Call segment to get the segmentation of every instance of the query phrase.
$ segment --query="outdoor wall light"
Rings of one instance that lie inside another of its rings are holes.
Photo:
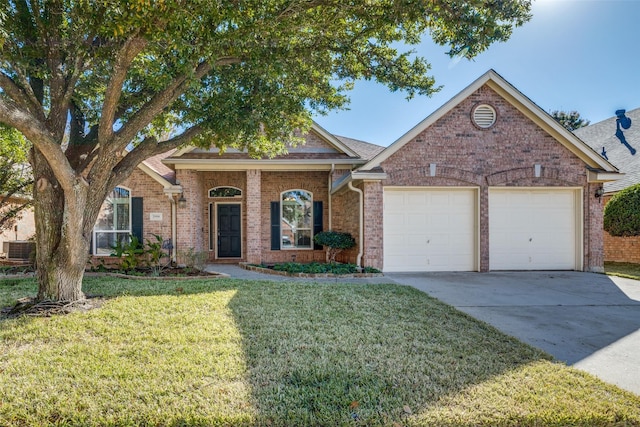
[[[186,208],[187,204],[187,201],[182,192],[178,200],[178,207],[182,209],[182,208]]]
[[[598,187],[600,188],[597,188],[594,195],[597,200],[598,198],[599,202],[604,194],[604,190],[602,187]]]

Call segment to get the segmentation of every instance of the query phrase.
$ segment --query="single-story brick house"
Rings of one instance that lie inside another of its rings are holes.
[[[341,254],[340,260],[390,271],[603,270],[602,202],[595,195],[604,183],[619,178],[617,169],[491,69],[387,148],[333,135],[315,124],[305,138],[307,144],[290,149],[289,154],[271,159],[251,159],[243,152],[186,148],[149,159],[107,199],[104,217],[99,220],[94,235],[94,254],[107,254],[109,242],[118,234],[135,233],[149,239],[153,233],[175,242],[172,256],[177,257],[182,250],[206,251],[212,263],[234,262],[271,263],[295,260],[301,262],[326,259],[323,250],[313,245],[313,235],[321,230],[335,230],[353,233],[358,246]]]
[[[619,110],[618,115],[594,124],[575,130],[574,133],[592,148],[618,167],[623,174],[619,180],[604,183],[603,205],[607,203],[614,194],[623,189],[640,182],[640,108],[629,111]],[[603,240],[604,244],[604,261],[640,263],[640,237],[614,237],[605,231]],[[625,126],[621,126],[625,118],[630,119]]]

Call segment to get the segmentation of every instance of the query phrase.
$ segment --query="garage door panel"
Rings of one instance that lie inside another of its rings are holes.
[[[421,189],[411,190],[385,189],[384,204],[384,271],[466,271],[475,270],[476,256],[475,221],[476,191],[471,189],[444,190],[440,189]]]
[[[576,237],[577,233],[576,222],[576,199],[575,190],[569,189],[537,190],[512,189],[507,190],[491,189],[489,193],[489,224],[490,270],[571,270],[576,268]]]

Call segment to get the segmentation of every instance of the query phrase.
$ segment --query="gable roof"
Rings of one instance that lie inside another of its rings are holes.
[[[612,117],[591,125],[574,130],[574,134],[576,135],[598,153],[601,153],[604,147],[609,161],[618,167],[620,171],[624,173],[620,180],[608,183],[604,186],[605,192],[616,192],[634,184],[640,183],[640,107],[631,111],[626,112],[626,117],[630,118],[632,122],[631,127],[623,131],[625,139],[632,147],[638,151],[635,155],[632,155],[629,149],[623,145],[615,135],[617,127],[616,123],[617,117]]]
[[[138,168],[155,180],[157,182],[162,185],[164,189],[170,192],[175,192],[178,187],[175,183],[176,181],[175,171],[162,163],[162,160],[172,155],[177,150],[173,149],[166,152],[155,155],[145,160],[138,165]]]
[[[336,136],[342,143],[349,147],[358,154],[358,156],[365,160],[370,160],[385,149],[385,147],[363,141],[341,136]]]
[[[605,172],[593,178],[599,180],[616,179],[608,173],[618,173],[618,171],[613,165],[604,159],[576,136],[567,130],[547,113],[519,91],[496,72],[491,69],[472,83],[450,100],[414,127],[360,168],[360,170],[371,170],[379,166],[387,159],[416,137],[423,131],[445,115],[464,100],[483,86],[487,85],[554,138],[578,157],[594,172]]]
[[[345,155],[348,157],[357,158],[361,156],[348,144],[344,142],[339,138],[327,131],[314,121],[313,121],[309,132],[313,132],[326,142],[330,146],[335,149],[339,153]],[[192,146],[188,146],[176,151],[173,157],[177,158],[197,150],[199,148]],[[227,153],[236,152],[233,150],[228,150]],[[244,153],[238,152],[238,154],[246,154]]]

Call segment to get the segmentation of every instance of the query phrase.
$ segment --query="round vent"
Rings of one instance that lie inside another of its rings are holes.
[[[473,112],[473,120],[474,124],[480,128],[485,129],[490,128],[496,121],[496,112],[494,108],[489,105],[485,104],[481,104],[476,107]]]

